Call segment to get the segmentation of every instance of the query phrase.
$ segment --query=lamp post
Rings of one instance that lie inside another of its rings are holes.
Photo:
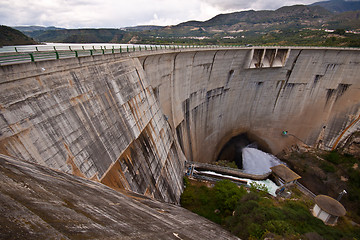
[[[347,194],[347,191],[345,190],[343,190],[339,195],[337,199],[337,201],[341,201],[340,200],[344,194]]]
[[[289,132],[285,130],[283,131],[282,131],[281,135],[284,136],[291,136],[302,142],[304,144],[308,146],[310,145],[307,144],[302,140],[293,134],[289,133]]]

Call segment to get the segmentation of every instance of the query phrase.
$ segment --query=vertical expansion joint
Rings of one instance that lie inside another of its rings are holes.
[[[279,98],[281,93],[286,86],[289,80],[296,63],[299,57],[302,52],[302,50],[299,50],[299,52],[295,58],[292,64],[291,69],[287,71],[285,79],[285,82],[282,82],[282,83],[279,90],[274,104],[273,111],[273,113],[275,109]]]
[[[210,70],[209,74],[208,83],[210,81],[211,75],[213,68],[215,59],[218,52],[218,51],[219,50],[215,51],[215,53],[213,57]]]

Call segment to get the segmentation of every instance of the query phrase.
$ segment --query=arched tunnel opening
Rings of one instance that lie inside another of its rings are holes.
[[[242,152],[243,148],[250,146],[258,149],[264,152],[270,152],[268,147],[258,138],[251,135],[247,133],[242,133],[231,138],[222,148],[216,159],[216,162],[220,161],[233,162],[236,164],[237,168],[242,169],[243,167],[243,159]]]

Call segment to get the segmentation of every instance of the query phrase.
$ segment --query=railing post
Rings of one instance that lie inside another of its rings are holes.
[[[37,46],[35,47],[36,51],[38,51],[38,47]]]
[[[18,54],[18,51],[16,47],[15,46],[15,50]]]
[[[72,51],[71,46],[69,46],[69,50]]]
[[[93,54],[93,50],[91,48],[90,50],[90,56],[94,55]]]
[[[82,49],[85,50],[84,46],[82,46]]]
[[[57,51],[55,51],[56,57],[56,59],[59,59],[59,55]]]
[[[139,46],[139,51],[141,51],[141,46]]]
[[[75,49],[75,57],[78,57],[78,53]]]
[[[35,61],[34,57],[32,53],[29,53],[31,60],[33,63]]]
[[[127,52],[129,52],[129,47],[127,45]]]
[[[122,53],[122,47],[120,45],[120,53]]]
[[[134,45],[133,48],[134,53],[136,50]]]

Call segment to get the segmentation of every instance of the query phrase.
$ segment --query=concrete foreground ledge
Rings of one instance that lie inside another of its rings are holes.
[[[109,188],[102,184],[50,169],[37,164],[17,160],[0,154],[0,213],[0,239],[238,239],[217,225],[189,211],[178,206],[153,200],[142,195],[127,191],[118,192]]]

